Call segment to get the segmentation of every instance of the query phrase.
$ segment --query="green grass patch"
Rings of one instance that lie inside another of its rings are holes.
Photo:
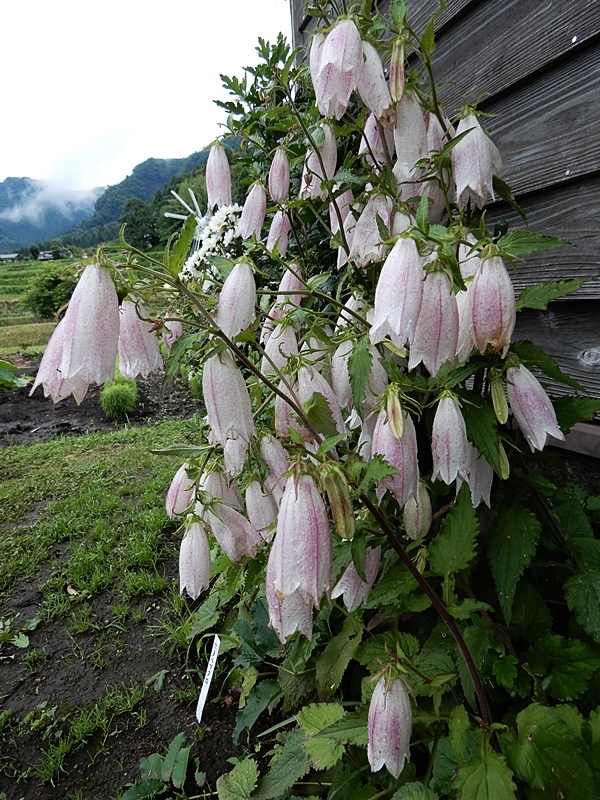
[[[23,353],[27,352],[31,353],[31,348],[44,348],[48,341],[55,327],[55,322],[40,322],[36,323],[0,326],[0,354],[7,355],[13,354],[19,352]]]

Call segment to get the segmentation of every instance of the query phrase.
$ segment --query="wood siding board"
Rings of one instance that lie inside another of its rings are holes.
[[[555,359],[563,371],[581,383],[592,397],[600,397],[600,326],[598,322],[600,315],[600,302],[590,301],[580,301],[576,303],[553,303],[547,312],[526,310],[517,314],[517,325],[513,339],[529,339],[540,346]],[[545,378],[543,382],[551,388],[551,393],[556,395],[575,394],[574,390]]]
[[[544,67],[585,46],[588,40],[600,33],[600,3],[596,0],[570,0],[564,3],[557,3],[550,0],[486,0],[474,7],[438,41],[438,46],[433,56],[434,70],[437,80],[451,80],[452,84],[444,89],[443,100],[451,104],[462,104],[465,98],[472,103],[484,93],[495,94],[537,72]]]
[[[591,278],[578,292],[568,296],[565,302],[587,299],[600,299],[600,172],[579,181],[557,186],[552,189],[526,195],[516,198],[527,216],[527,227],[519,215],[502,202],[490,207],[486,216],[488,227],[492,230],[496,222],[503,218],[509,223],[509,230],[527,229],[567,239],[573,246],[534,253],[519,264],[519,273],[511,276],[518,292],[529,285],[546,281],[585,276]]]

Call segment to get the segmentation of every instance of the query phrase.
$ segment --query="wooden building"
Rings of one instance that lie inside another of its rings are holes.
[[[579,291],[563,301],[553,303],[547,312],[526,311],[519,314],[515,338],[529,338],[544,347],[565,371],[581,382],[592,396],[600,397],[600,0],[447,0],[445,9],[437,18],[434,68],[442,102],[451,114],[466,103],[478,101],[478,108],[494,116],[484,122],[504,160],[504,179],[510,184],[532,230],[568,239],[574,245],[532,255],[523,263],[514,281],[517,290],[547,280],[586,276],[590,278]],[[295,45],[309,44],[309,29],[314,20],[304,15],[305,0],[291,0],[292,26]],[[412,25],[421,33],[437,5],[437,0],[406,0]],[[504,217],[514,230],[525,225],[513,210],[498,204],[489,208],[488,219]],[[383,0],[377,5],[383,14],[389,6],[389,0]],[[555,394],[573,392],[567,388],[555,386]]]

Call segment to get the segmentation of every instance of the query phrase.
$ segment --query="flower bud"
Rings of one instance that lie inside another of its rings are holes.
[[[389,69],[389,87],[392,100],[396,103],[400,101],[404,93],[405,79],[404,61],[405,45],[403,38],[398,37],[394,40]]]
[[[338,535],[343,539],[353,539],[355,531],[355,520],[353,508],[347,481],[342,471],[334,465],[326,464],[321,467],[321,483],[326,492]]]
[[[392,776],[397,779],[402,771],[405,762],[409,757],[409,751],[412,722],[412,714],[409,695],[403,681],[399,679],[388,681],[383,676],[377,684],[371,699],[368,717],[368,758],[371,769],[374,773],[385,765]]]
[[[289,195],[290,177],[290,166],[287,154],[284,148],[280,147],[276,151],[269,171],[268,182],[269,192],[274,202],[279,203],[283,203],[288,200]]]
[[[183,334],[183,325],[179,320],[166,318],[164,320],[164,328],[162,332],[162,336],[163,344],[170,353],[172,346]]]
[[[406,535],[413,540],[418,540],[423,538],[428,533],[431,526],[432,518],[432,509],[431,502],[427,488],[423,481],[419,481],[416,495],[411,495],[408,499],[404,507],[403,514],[403,519]]]
[[[388,490],[393,494],[399,505],[403,507],[409,496],[416,493],[419,479],[416,433],[412,418],[404,411],[404,432],[402,438],[398,439],[394,434],[387,420],[386,411],[382,409],[378,416],[372,440],[372,455],[379,454],[392,466],[397,469],[398,473],[384,478],[381,483]]]
[[[286,254],[289,242],[289,234],[291,230],[291,224],[287,214],[279,210],[274,216],[270,226],[267,240],[266,247],[269,252],[273,251],[276,245],[279,254],[282,258]]]
[[[508,421],[508,405],[502,382],[499,375],[497,375],[490,380],[492,402],[495,414],[498,421],[502,426]]]
[[[387,421],[393,434],[397,439],[401,439],[404,433],[404,414],[396,391],[393,390],[388,392],[386,406]]]
[[[210,548],[204,527],[200,522],[196,521],[190,524],[180,546],[179,562],[180,594],[186,591],[193,601],[204,591],[209,588],[211,559],[210,558]]]

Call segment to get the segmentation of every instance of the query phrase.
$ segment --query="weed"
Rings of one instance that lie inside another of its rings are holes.
[[[122,379],[115,378],[114,384],[105,383],[101,391],[100,400],[103,411],[110,420],[119,420],[127,418],[135,407],[137,400],[137,387],[134,379]]]
[[[30,675],[34,674],[43,666],[47,659],[47,654],[45,650],[36,648],[28,651],[22,656],[23,663],[25,664]]]

